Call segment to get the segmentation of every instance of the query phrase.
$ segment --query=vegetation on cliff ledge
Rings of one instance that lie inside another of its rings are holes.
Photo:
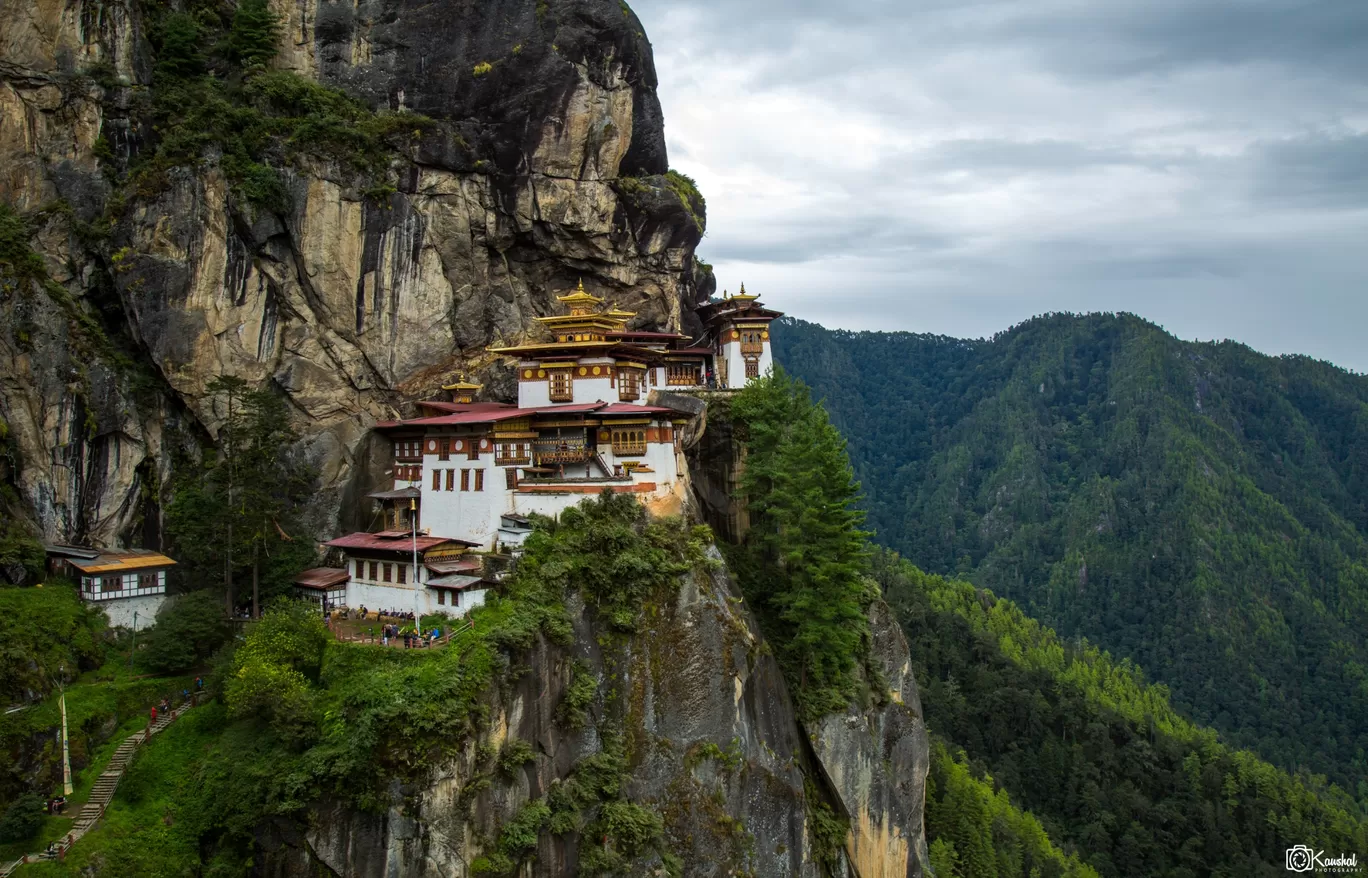
[[[869,685],[867,662],[871,635],[866,610],[879,593],[867,576],[869,555],[868,534],[860,529],[865,514],[856,507],[859,495],[845,450],[845,442],[804,386],[776,367],[773,373],[749,383],[731,402],[730,414],[742,431],[746,454],[741,484],[751,527],[729,558],[791,685],[802,716],[813,718],[838,711],[882,688]]]
[[[472,626],[441,650],[396,650],[335,641],[310,608],[286,601],[271,608],[234,651],[221,655],[209,687],[218,700],[192,711],[141,751],[103,823],[76,847],[65,863],[29,868],[28,875],[76,875],[98,863],[101,876],[195,873],[237,875],[261,855],[263,826],[302,826],[308,807],[326,799],[373,813],[414,804],[395,792],[395,782],[422,782],[439,762],[472,766],[455,807],[472,809],[481,793],[539,755],[522,741],[496,749],[483,745],[491,704],[519,676],[513,659],[542,639],[553,645],[569,645],[573,636],[567,605],[580,599],[599,620],[604,651],[637,629],[647,608],[668,596],[686,570],[707,570],[708,532],[677,519],[648,519],[639,503],[628,495],[606,495],[563,513],[558,523],[543,519],[526,544],[523,559],[500,591],[468,615]],[[622,732],[628,705],[618,682],[597,686],[589,675],[589,688],[570,686],[580,724],[593,723],[600,750],[582,759],[545,797],[527,803],[471,858],[481,875],[508,875],[532,852],[541,833],[587,835],[599,841],[581,858],[581,875],[611,874],[642,860],[674,873],[679,861],[670,854],[662,816],[648,805],[627,800],[628,742]]]
[[[239,195],[259,207],[279,212],[290,209],[290,197],[279,170],[309,158],[334,162],[343,170],[355,174],[363,191],[384,190],[391,161],[432,123],[416,113],[377,112],[342,92],[288,71],[268,69],[267,64],[275,54],[279,24],[265,0],[245,0],[234,7],[192,5],[188,11],[170,11],[156,3],[145,2],[156,61],[151,89],[135,92],[134,112],[150,115],[155,134],[150,148],[140,147],[129,158],[123,171],[128,195],[152,197],[168,185],[170,170],[215,160]],[[121,162],[107,141],[101,150],[116,171]]]

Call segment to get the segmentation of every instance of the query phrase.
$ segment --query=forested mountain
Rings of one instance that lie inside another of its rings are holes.
[[[1292,776],[1245,751],[1224,746],[1209,729],[1198,728],[1172,710],[1165,687],[1146,684],[1133,664],[1116,661],[1087,642],[1067,643],[1009,602],[965,583],[926,574],[891,552],[876,555],[873,573],[909,638],[915,675],[924,685],[922,705],[935,742],[927,800],[927,831],[937,878],[1083,874],[1079,861],[1101,878],[1213,875],[1243,878],[1284,874],[1284,851],[1295,843],[1361,857],[1368,853],[1368,829],[1348,795],[1318,779]],[[1056,844],[1070,853],[1071,861],[1052,851]]]
[[[1368,643],[1363,624],[1368,615],[1368,379],[1304,357],[1267,357],[1235,343],[1185,343],[1133,315],[1060,315],[1036,318],[982,342],[906,333],[851,333],[786,319],[774,334],[777,360],[813,387],[846,437],[877,539],[933,573],[957,573],[1012,600],[1066,637],[1085,636],[1170,687],[1177,709],[1283,767],[1321,772],[1368,802]]]

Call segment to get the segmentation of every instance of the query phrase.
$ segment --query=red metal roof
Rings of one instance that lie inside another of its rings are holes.
[[[416,404],[421,407],[450,413],[491,411],[496,410],[517,408],[513,404],[498,402],[457,403],[448,401],[434,400],[430,401],[421,401]]]
[[[522,417],[551,416],[585,414],[618,415],[635,415],[674,412],[674,409],[617,402],[611,404],[601,400],[590,403],[553,405],[526,409],[508,408],[485,411],[461,412],[438,416],[377,424],[375,428],[405,427],[451,426],[490,423]]]
[[[294,580],[294,584],[298,586],[313,589],[325,590],[342,585],[349,581],[350,576],[347,570],[342,568],[314,568],[301,572]]]
[[[366,533],[354,533],[328,542],[326,545],[337,548],[359,550],[412,551],[415,541],[409,532],[398,538],[387,538],[378,534]],[[469,547],[479,545],[469,541],[445,537],[419,535],[416,539],[417,549],[421,552],[442,544],[455,543]]]
[[[628,403],[614,403],[594,412],[600,415],[630,415],[653,414],[667,414],[676,413],[674,409],[659,406],[639,405]]]

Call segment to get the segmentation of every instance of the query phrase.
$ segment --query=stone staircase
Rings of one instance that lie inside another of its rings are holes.
[[[115,751],[105,769],[97,779],[84,805],[75,817],[72,830],[55,843],[50,850],[29,855],[7,864],[0,864],[0,878],[7,878],[21,865],[42,860],[63,858],[74,843],[95,826],[113,799],[119,782],[138,747],[152,736],[162,731],[199,701],[198,695],[190,702],[184,703],[166,714],[159,715],[157,721],[146,730],[134,733],[124,740]]]

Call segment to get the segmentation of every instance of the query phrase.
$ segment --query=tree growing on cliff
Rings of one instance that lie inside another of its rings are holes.
[[[878,593],[866,576],[870,552],[861,511],[855,507],[860,493],[845,452],[845,443],[804,385],[779,370],[750,384],[734,399],[731,410],[745,434],[746,461],[740,485],[752,523],[744,540],[738,564],[742,583],[758,610],[783,667],[792,681],[802,713],[813,718],[842,708],[860,692],[859,661],[868,651],[870,634],[865,610]]]
[[[235,62],[245,68],[264,65],[269,62],[276,52],[279,29],[279,21],[268,5],[267,0],[243,0],[237,6],[227,38],[228,55]]]
[[[268,389],[252,389],[241,379],[222,375],[208,386],[224,402],[226,415],[216,452],[207,454],[204,464],[181,480],[167,514],[168,530],[176,542],[176,550],[192,582],[206,583],[222,574],[230,608],[238,576],[250,575],[253,615],[258,615],[263,589],[267,597],[287,590],[290,577],[313,560],[312,541],[300,538],[299,511],[311,494],[317,474],[290,451],[298,436],[289,423],[289,414],[283,399]]]

